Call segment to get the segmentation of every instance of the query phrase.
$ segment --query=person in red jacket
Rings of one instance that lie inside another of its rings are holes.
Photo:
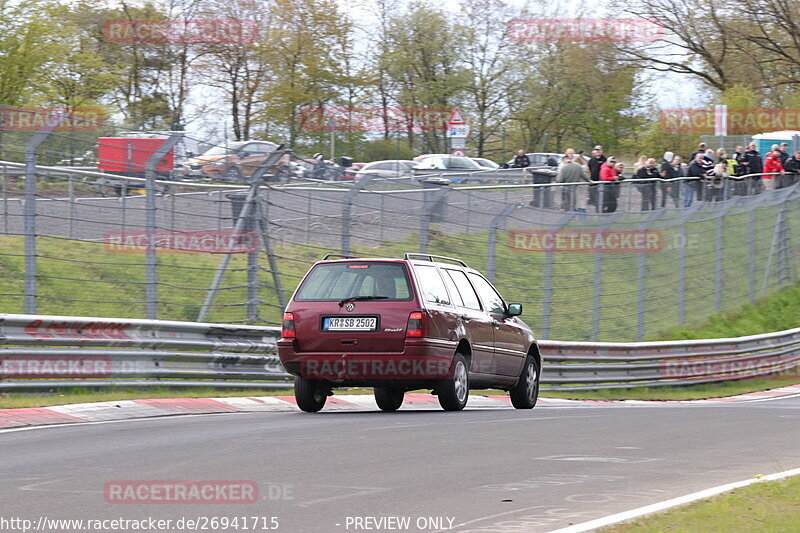
[[[616,158],[610,156],[600,167],[599,177],[602,184],[602,191],[600,196],[602,197],[602,212],[607,213],[612,213],[616,211],[617,207],[617,199],[619,194],[617,182],[618,182],[618,174],[615,168],[616,162]]]
[[[766,157],[763,172],[768,175],[763,175],[762,178],[763,183],[766,190],[773,190],[777,188],[777,183],[780,175],[784,173],[784,169],[782,164],[779,150],[775,149],[769,153]],[[768,174],[770,173],[779,173],[777,174]]]

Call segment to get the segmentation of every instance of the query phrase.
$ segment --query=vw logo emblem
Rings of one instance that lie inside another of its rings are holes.
[[[351,303],[347,303],[345,307],[346,311],[351,312],[355,309],[355,304]]]

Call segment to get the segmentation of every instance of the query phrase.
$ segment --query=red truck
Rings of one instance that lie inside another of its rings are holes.
[[[145,137],[98,137],[97,154],[99,171],[109,174],[127,177],[146,178],[146,162],[169,138],[165,135]],[[128,191],[141,191],[144,187],[143,183],[116,179],[109,179],[101,178],[93,184],[103,196],[107,188],[114,190],[119,197]],[[171,180],[175,159],[175,153],[174,148],[164,156],[156,167],[156,178],[162,180]]]
[[[155,151],[163,145],[167,138],[108,137],[100,137],[98,141],[98,167],[100,171],[119,175],[135,177],[145,177],[145,164]],[[156,171],[162,176],[171,172],[174,166],[174,149],[169,151],[156,167]]]

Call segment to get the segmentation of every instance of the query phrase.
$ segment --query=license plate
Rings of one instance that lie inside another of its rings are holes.
[[[376,329],[377,323],[377,317],[325,317],[323,323],[323,331],[372,331]]]

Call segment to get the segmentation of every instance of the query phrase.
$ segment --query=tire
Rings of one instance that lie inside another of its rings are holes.
[[[391,387],[374,387],[374,393],[375,399],[378,406],[382,411],[391,412],[398,410],[404,401],[404,396],[405,392],[403,390]]]
[[[529,355],[526,359],[517,384],[510,391],[510,396],[512,404],[516,409],[532,409],[535,405],[538,399],[540,375],[539,365],[536,359]]]
[[[295,398],[298,406],[302,411],[309,412],[318,412],[324,407],[327,398],[327,394],[325,390],[317,381],[304,378],[297,376],[294,381]]]
[[[453,372],[453,376],[447,379],[441,380],[437,389],[438,399],[441,406],[445,411],[460,411],[466,406],[469,396],[469,377],[467,364],[463,355],[458,353],[454,356],[452,366]]]

